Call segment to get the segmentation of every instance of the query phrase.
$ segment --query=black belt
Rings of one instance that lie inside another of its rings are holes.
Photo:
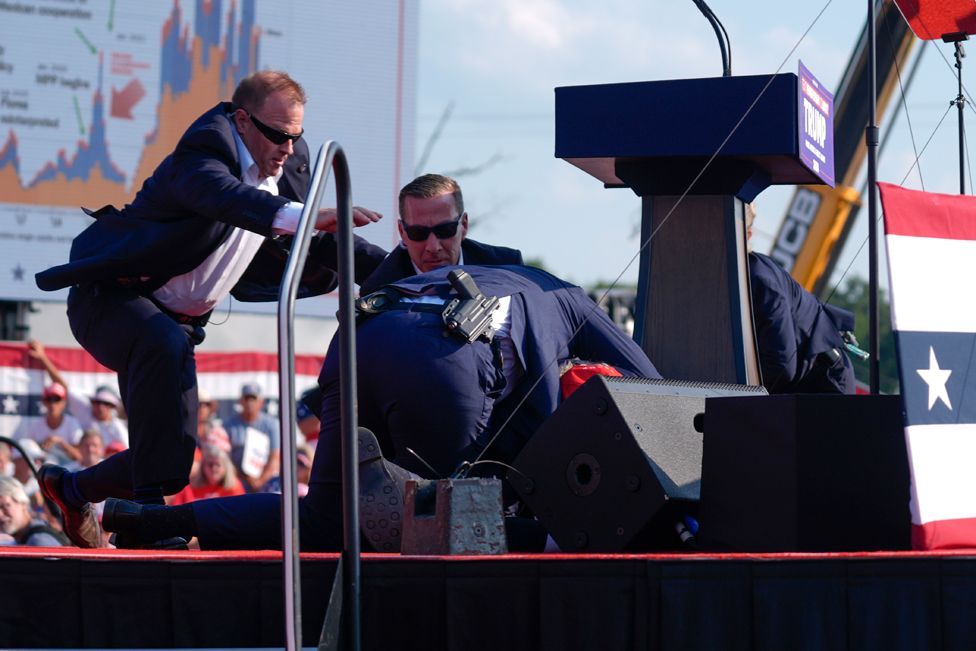
[[[437,304],[433,303],[407,301],[399,300],[384,306],[383,311],[394,310],[398,310],[418,312],[438,314],[442,314],[446,308],[446,303]]]
[[[151,301],[160,311],[178,324],[190,326],[194,328],[202,328],[207,324],[212,310],[203,315],[193,316],[175,312],[167,308],[154,298],[150,289],[145,284],[130,278],[116,278],[118,279],[80,283],[74,286],[80,289],[90,288],[96,296],[101,286],[114,286],[131,290]]]
[[[403,300],[402,294],[391,289],[383,289],[366,296],[356,299],[356,306],[357,316],[363,318],[386,311],[397,310],[442,314],[447,306],[447,302],[435,303]]]
[[[156,300],[152,296],[148,297],[159,310],[177,323],[191,326],[195,328],[199,327],[202,328],[208,323],[209,317],[212,312],[208,312],[203,315],[195,316],[174,312],[166,308]]]
[[[458,298],[451,298],[441,304],[411,301],[394,286],[388,286],[356,300],[357,323],[370,316],[389,310],[405,310],[417,312],[439,313],[448,331],[470,343],[480,339],[490,343],[494,335],[494,329],[492,323],[492,312],[499,307],[499,299],[494,296],[485,296],[468,273],[461,269],[449,271],[448,278]]]
[[[153,295],[154,289],[140,278],[117,278],[114,283],[119,286],[131,289],[142,295],[148,299],[162,312],[178,324],[190,326],[194,328],[203,328],[208,322],[212,310],[202,315],[196,316],[188,315],[170,310],[160,303]]]

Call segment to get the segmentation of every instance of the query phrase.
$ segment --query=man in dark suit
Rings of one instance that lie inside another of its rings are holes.
[[[800,286],[791,275],[770,257],[753,252],[748,254],[754,318],[763,384],[770,393],[832,393],[853,394],[856,387],[854,373],[841,332],[854,330],[854,317],[849,311],[824,303]]]
[[[471,341],[448,333],[441,315],[447,300],[458,297],[447,277],[457,267],[445,267],[398,282],[383,291],[391,299],[384,309],[361,320],[357,328],[358,422],[367,429],[360,432],[360,475],[363,483],[377,481],[390,491],[378,492],[388,513],[385,522],[364,530],[375,550],[395,550],[399,542],[400,491],[404,470],[426,477],[445,476],[486,450],[483,458],[510,462],[539,425],[554,412],[560,400],[560,361],[572,357],[608,362],[627,376],[661,377],[646,356],[581,290],[541,270],[522,266],[465,266],[484,296],[499,298],[499,308],[490,312],[494,333],[490,341],[483,336]],[[176,535],[197,536],[203,549],[243,548],[256,549],[280,547],[280,497],[255,494],[239,497],[195,502],[184,507],[142,507],[115,499],[105,504],[104,526],[147,540]],[[307,495],[300,503],[302,548],[306,550],[337,550],[341,545],[338,344],[334,338],[318,381],[322,389],[321,430]],[[398,468],[379,457],[378,450],[402,467]]]
[[[522,265],[523,261],[521,252],[514,249],[484,244],[467,238],[468,220],[460,187],[454,179],[442,175],[427,174],[410,181],[399,193],[398,205],[401,218],[398,223],[401,242],[360,286],[361,295],[369,294],[383,286],[420,273],[425,273],[446,265]]]
[[[749,266],[753,316],[763,385],[770,394],[799,393],[830,393],[853,394],[857,388],[852,364],[846,353],[846,344],[841,333],[854,330],[854,317],[851,312],[822,302],[804,288],[781,266],[770,257],[749,250]],[[750,202],[745,209],[747,240],[751,240],[753,223],[757,215],[755,204]]]
[[[197,399],[194,347],[204,339],[204,326],[212,309],[230,293],[241,300],[275,300],[287,256],[288,235],[295,232],[310,182],[308,145],[302,140],[305,91],[285,73],[263,70],[241,81],[230,103],[221,103],[196,120],[123,211],[107,206],[91,214],[97,218],[72,244],[69,262],[37,274],[38,287],[47,291],[71,286],[67,302],[70,327],[80,344],[102,364],[116,371],[129,420],[131,448],[92,467],[72,474],[56,466],[45,466],[40,473],[42,491],[60,506],[65,515],[67,535],[81,547],[100,547],[100,535],[90,505],[113,495],[161,505],[164,495],[177,492],[186,485],[195,443]],[[321,232],[311,246],[300,295],[319,295],[336,287],[337,246],[332,234]],[[356,252],[357,280],[367,277],[386,253],[357,237]],[[317,229],[330,232],[336,229],[336,210],[326,208],[317,215]],[[373,211],[355,208],[353,221],[360,226],[381,218]]]

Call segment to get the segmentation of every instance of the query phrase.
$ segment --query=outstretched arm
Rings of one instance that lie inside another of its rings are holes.
[[[29,357],[38,361],[44,368],[53,382],[60,384],[67,389],[68,386],[59,370],[48,357],[42,343],[37,340],[29,340],[27,352]]]

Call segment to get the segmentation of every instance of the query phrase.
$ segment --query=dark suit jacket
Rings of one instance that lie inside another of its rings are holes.
[[[229,103],[221,103],[197,119],[186,131],[173,151],[145,182],[133,201],[120,211],[108,205],[93,214],[97,220],[74,239],[69,262],[36,274],[38,287],[49,291],[80,283],[120,278],[148,278],[146,289],[151,290],[163,285],[168,279],[195,269],[237,226],[268,237],[232,293],[240,300],[276,300],[291,238],[271,237],[274,215],[289,200],[304,202],[310,184],[309,151],[303,138],[294,143],[294,154],[286,161],[276,196],[243,183]],[[299,295],[306,296],[329,292],[337,286],[337,248],[334,236],[319,233],[311,245]],[[386,251],[357,237],[355,248],[357,281],[366,278],[382,260]]]
[[[853,393],[855,388],[853,368],[845,352],[845,345],[839,331],[854,330],[854,314],[841,308],[823,303],[797,283],[790,274],[772,259],[762,254],[749,253],[749,262],[754,318],[764,385],[770,393]],[[832,366],[822,354],[835,349],[841,354],[836,366]]]
[[[387,256],[371,275],[360,285],[360,294],[364,296],[384,286],[416,274],[407,250],[401,246],[397,246]],[[464,265],[523,265],[522,253],[518,250],[505,247],[487,245],[470,239],[463,239],[461,246]]]
[[[572,357],[609,363],[626,376],[660,378],[660,374],[637,344],[613,323],[609,318],[581,289],[539,269],[526,266],[464,266],[483,293],[489,296],[510,296],[511,338],[524,373],[510,395],[494,405],[484,439],[476,443],[482,447],[488,444],[487,438],[508,420],[505,431],[491,446],[492,458],[511,461],[531,435],[554,412],[561,400],[559,362]],[[334,338],[318,381],[323,390],[323,427],[318,450],[333,450],[338,423],[338,356]],[[450,266],[395,282],[393,286],[405,293],[433,293],[446,299],[456,297],[446,276],[456,266]],[[359,371],[379,373],[390,378],[387,390],[405,399],[418,389],[401,380],[405,377],[422,377],[427,370],[401,369],[392,358],[386,368]],[[366,401],[360,403],[360,419],[362,423],[384,422],[385,414],[363,414]],[[433,336],[440,337],[443,330],[414,331],[414,337]],[[322,463],[319,472],[330,472],[339,466]],[[425,395],[422,399],[432,400],[432,409],[449,408],[437,405],[437,400]],[[456,459],[445,465],[452,468],[462,459]],[[393,327],[400,327],[400,320],[391,320]]]

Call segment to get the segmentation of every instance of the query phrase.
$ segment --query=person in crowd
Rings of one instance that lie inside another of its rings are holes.
[[[308,492],[311,473],[314,457],[314,451],[306,445],[298,448],[296,452],[296,470],[297,490],[298,496],[305,496]]]
[[[56,547],[68,544],[67,538],[42,519],[34,517],[30,501],[21,483],[13,477],[0,476],[0,545],[15,545]]]
[[[398,204],[400,218],[398,225],[401,242],[360,286],[360,293],[366,296],[384,285],[447,265],[522,265],[523,261],[521,252],[510,248],[488,245],[467,238],[468,220],[460,186],[453,178],[437,174],[426,174],[413,180],[400,190]]]
[[[383,531],[363,531],[372,547],[383,552],[398,549],[403,480],[408,471],[427,478],[448,476],[463,463],[482,458],[510,463],[521,447],[560,403],[559,361],[574,357],[607,362],[626,376],[661,377],[641,349],[613,323],[581,290],[543,271],[525,266],[464,266],[484,297],[455,309],[491,315],[471,331],[449,330],[442,311],[458,294],[447,274],[460,268],[445,267],[395,283],[383,290],[384,301],[367,299],[356,330],[358,402],[361,495],[365,490],[364,509],[381,497],[388,517]],[[274,495],[252,494],[230,498],[199,501],[183,507],[153,507],[120,500],[106,502],[105,527],[147,541],[175,535],[197,536],[202,549],[259,549],[280,547],[280,498]],[[335,550],[341,547],[341,517],[338,337],[333,339],[318,380],[322,389],[321,430],[306,497],[300,501],[302,548],[308,550]],[[543,549],[545,532],[526,548]]]
[[[80,454],[76,446],[82,433],[82,426],[76,418],[67,412],[67,391],[65,386],[58,382],[53,382],[45,387],[42,393],[42,403],[44,407],[43,418],[32,420],[27,426],[22,437],[31,439],[39,443],[44,450],[55,457],[63,464],[80,459]]]
[[[14,469],[13,475],[22,485],[32,504],[39,508],[43,505],[43,497],[37,480],[31,466],[36,469],[46,462],[48,455],[36,441],[24,438],[16,441],[20,448],[14,448],[11,455]]]
[[[806,290],[783,268],[769,256],[749,251],[749,266],[753,314],[763,385],[771,394],[792,393],[825,393],[854,394],[857,387],[853,367],[848,356],[843,332],[852,334],[855,326],[853,314],[847,310],[823,302]],[[753,204],[746,206],[746,219],[749,237],[756,214]]]
[[[307,495],[309,488],[309,483],[314,455],[314,448],[306,444],[300,445],[296,449],[296,490],[299,497]],[[281,475],[278,475],[267,482],[261,490],[265,493],[282,493]]]
[[[313,453],[317,444],[320,426],[318,412],[321,400],[321,391],[317,385],[304,391],[296,403],[296,423],[300,438],[304,438],[309,451]]]
[[[242,385],[239,403],[240,412],[226,421],[225,428],[229,436],[231,445],[231,458],[250,490],[259,492],[267,481],[278,474],[280,467],[280,434],[278,420],[264,412],[265,402],[260,385],[252,382]]]
[[[5,441],[0,441],[0,476],[13,476],[15,471],[14,464],[12,458],[12,451],[9,445]]]
[[[99,546],[98,524],[87,505],[113,495],[132,498],[141,503],[161,504],[165,495],[178,492],[187,484],[197,429],[197,395],[194,350],[203,340],[209,315],[230,293],[240,300],[276,300],[291,241],[311,182],[308,147],[303,138],[305,90],[285,72],[262,70],[240,80],[230,103],[224,101],[197,118],[124,210],[109,205],[90,213],[97,220],[74,239],[69,262],[36,274],[37,287],[48,292],[68,287],[67,316],[76,339],[98,362],[117,372],[128,419],[132,447],[76,474],[50,464],[40,471],[43,490],[66,514],[65,531],[77,546]],[[319,295],[337,287],[336,210],[328,208],[315,215],[318,233],[309,249],[299,296]],[[386,252],[357,237],[354,251],[357,281],[369,276]],[[381,215],[365,208],[353,208],[355,225],[374,223]]]
[[[244,486],[238,478],[236,470],[229,457],[223,449],[210,445],[206,445],[201,448],[201,457],[197,471],[191,474],[190,483],[183,490],[172,497],[170,504],[177,505],[186,504],[197,500],[245,494]]]
[[[91,418],[87,419],[83,417],[79,419],[85,429],[96,429],[101,434],[106,447],[113,446],[119,446],[124,449],[129,447],[129,432],[126,423],[120,416],[121,402],[118,396],[111,387],[103,386],[97,388],[95,392],[89,399],[89,411]],[[79,403],[78,410],[82,413],[83,407]]]
[[[128,448],[129,434],[125,421],[120,417],[121,402],[115,391],[107,385],[99,386],[91,396],[85,396],[73,391],[58,367],[49,357],[43,344],[35,339],[28,342],[28,355],[39,362],[45,369],[52,381],[52,386],[60,386],[64,388],[64,397],[67,407],[67,416],[72,416],[79,426],[75,436],[70,442],[75,444],[82,431],[94,428],[98,429],[107,445],[117,442]],[[45,403],[49,413],[51,408]]]
[[[91,467],[102,461],[106,455],[106,447],[101,433],[96,429],[92,429],[84,431],[78,444],[78,448],[80,456],[76,463],[75,469],[78,470]]]
[[[199,447],[211,445],[221,448],[228,453],[232,451],[229,437],[220,419],[216,417],[218,404],[207,391],[199,390],[199,397],[197,438]]]

